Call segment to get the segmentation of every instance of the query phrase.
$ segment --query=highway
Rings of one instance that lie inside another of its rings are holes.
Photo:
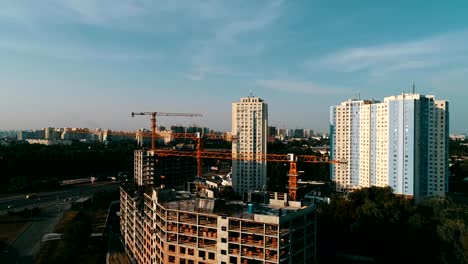
[[[64,186],[61,190],[44,192],[40,192],[37,197],[30,199],[26,199],[26,194],[5,196],[0,198],[0,214],[4,214],[7,213],[9,204],[14,206],[14,211],[19,211],[25,208],[31,209],[36,206],[41,207],[51,202],[56,201],[62,201],[65,199],[76,197],[85,197],[91,195],[96,192],[103,190],[114,190],[118,188],[117,184],[113,182],[109,182],[96,182],[93,184],[89,183],[69,186]]]
[[[41,213],[40,217],[34,218],[31,223],[22,234],[19,234],[15,241],[3,252],[0,253],[0,259],[2,259],[2,263],[34,263],[34,258],[39,251],[41,246],[41,239],[43,235],[54,231],[56,225],[60,220],[63,214],[63,210],[69,209],[73,200],[78,198],[91,196],[95,193],[101,191],[110,191],[118,189],[118,185],[113,182],[96,182],[93,184],[84,184],[72,186],[65,190],[47,192],[43,193],[39,193],[39,199],[27,200],[24,195],[15,195],[0,198],[0,205],[3,208],[9,204],[16,204],[16,210],[21,210],[24,208],[30,208],[37,206],[41,208]]]

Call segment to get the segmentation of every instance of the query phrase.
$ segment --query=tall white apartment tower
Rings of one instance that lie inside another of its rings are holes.
[[[134,176],[135,184],[139,186],[150,185],[154,184],[155,160],[154,151],[148,150],[134,150]]]
[[[395,193],[413,197],[417,199],[430,196],[442,196],[448,191],[448,151],[449,119],[448,102],[443,100],[435,100],[434,96],[427,96],[413,93],[387,97],[382,102],[359,100],[349,100],[338,105],[330,107],[331,141],[331,151],[332,159],[340,160],[348,163],[332,166],[331,177],[335,183],[338,191],[345,191],[363,187],[378,186],[390,186]]]
[[[266,172],[266,162],[259,160],[260,156],[267,153],[268,115],[268,106],[261,98],[249,96],[251,97],[241,98],[239,102],[232,102],[232,135],[237,138],[232,142],[232,153],[234,158],[238,154],[246,154],[251,155],[252,161],[233,160],[232,165],[233,188],[236,193],[242,195],[248,191],[259,190],[266,190],[267,183]]]

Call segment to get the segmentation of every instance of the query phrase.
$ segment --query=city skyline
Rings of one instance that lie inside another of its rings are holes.
[[[0,99],[0,130],[51,127],[70,127],[107,128],[115,130],[133,130],[149,127],[149,119],[131,119],[131,111],[200,112],[205,116],[192,122],[221,131],[231,131],[231,103],[252,93],[268,102],[270,123],[285,123],[288,128],[301,127],[327,132],[329,106],[351,98],[375,99],[380,100],[387,96],[411,91],[412,82],[416,82],[416,93],[447,99],[450,103],[450,133],[466,133],[468,129],[464,116],[467,111],[468,90],[465,84],[468,71],[468,20],[464,13],[468,3],[453,1],[449,3],[428,3],[424,1],[382,3],[362,2],[357,5],[336,6],[325,2],[293,1],[128,1],[50,1],[43,2],[7,2],[0,11],[0,23],[6,26],[0,28],[0,79],[2,95]],[[178,124],[178,119],[161,119],[161,125]]]

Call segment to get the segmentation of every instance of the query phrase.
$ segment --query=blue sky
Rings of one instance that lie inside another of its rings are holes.
[[[321,1],[305,0],[283,1],[243,1],[189,0],[185,1],[125,0],[27,0],[21,1],[1,1],[0,18],[0,129],[40,128],[45,126],[104,128],[133,130],[149,126],[149,119],[130,117],[130,111],[200,112],[204,118],[160,118],[160,125],[183,124],[197,124],[220,130],[231,130],[231,103],[252,93],[268,102],[270,123],[326,131],[328,127],[329,106],[354,97],[380,99],[409,90],[414,80],[417,92],[450,101],[451,133],[468,132],[468,21],[468,1]]]

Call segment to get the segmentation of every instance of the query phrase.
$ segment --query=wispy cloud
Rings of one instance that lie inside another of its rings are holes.
[[[62,24],[66,23],[85,24],[115,24],[116,21],[132,17],[141,15],[148,12],[143,6],[134,1],[126,0],[117,1],[103,0],[68,0],[64,1],[56,0],[45,0],[40,2],[32,1],[12,1],[3,3],[0,13],[0,18],[7,18],[13,21],[18,21],[28,26],[37,27],[49,24]],[[132,22],[127,19],[127,23]]]
[[[344,94],[350,91],[343,88],[339,88],[321,85],[312,82],[300,81],[282,80],[272,79],[270,80],[257,80],[255,83],[257,86],[269,89],[277,90],[296,93],[309,94],[322,95],[339,94]]]
[[[85,61],[89,60],[94,61],[104,60],[114,62],[125,62],[149,60],[158,60],[162,58],[161,54],[153,52],[140,52],[125,50],[115,50],[92,47],[81,45],[77,45],[70,43],[62,43],[42,42],[36,39],[36,42],[32,44],[26,40],[22,39],[5,39],[0,36],[0,48],[4,51],[10,51],[25,54],[60,59],[76,61]]]
[[[95,24],[99,24],[108,22],[111,20],[135,17],[146,13],[145,6],[135,1],[127,0],[112,1],[112,0],[69,0],[65,1],[58,1],[57,3],[65,10],[75,14],[80,21],[84,23]]]
[[[237,42],[239,37],[254,32],[259,31],[266,28],[275,22],[281,15],[281,9],[282,1],[271,1],[267,6],[263,6],[253,12],[247,16],[235,15],[229,14],[229,8],[223,11],[229,16],[228,20],[222,22],[214,31],[213,37],[202,42],[201,47],[191,59],[192,68],[192,72],[186,76],[196,77],[191,80],[203,80],[209,74],[218,74],[221,72],[228,73],[232,70],[226,70],[226,66],[221,64],[219,61],[221,57],[233,55],[237,51],[241,57],[247,54],[254,56],[260,54],[263,50],[264,46],[253,43],[247,47],[243,47],[240,52],[229,48]]]
[[[327,55],[315,62],[308,62],[308,66],[324,68],[333,71],[346,72],[367,72],[372,76],[379,76],[401,71],[433,68],[439,66],[460,61],[461,57],[465,59],[468,54],[468,47],[466,44],[468,40],[468,32],[463,31],[454,33],[439,35],[424,39],[411,41],[400,43],[394,43],[376,46],[351,48]]]

